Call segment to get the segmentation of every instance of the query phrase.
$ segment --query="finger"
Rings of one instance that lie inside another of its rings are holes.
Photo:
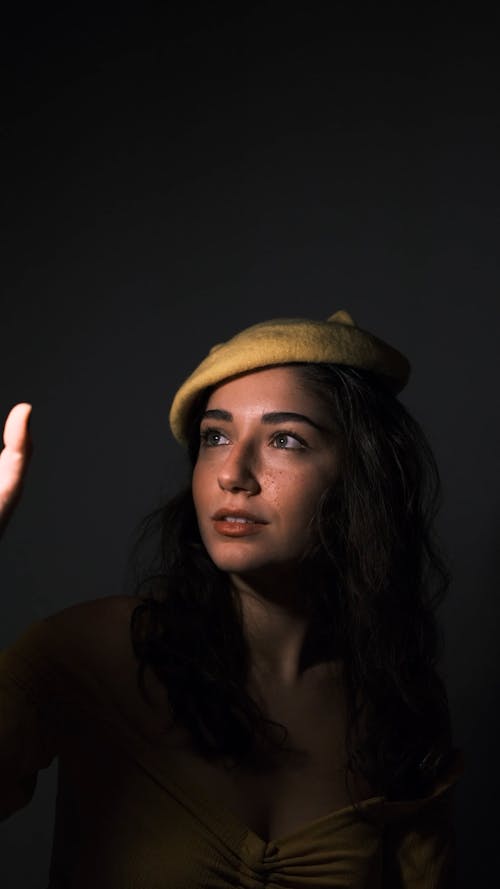
[[[5,425],[4,432],[4,445],[10,452],[24,454],[28,447],[29,436],[28,429],[29,420],[32,409],[32,405],[28,403],[18,403],[13,407],[8,415]]]

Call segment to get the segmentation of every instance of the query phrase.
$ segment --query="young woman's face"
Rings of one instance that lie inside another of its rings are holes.
[[[242,576],[275,567],[293,566],[299,561],[310,539],[309,524],[321,495],[338,477],[340,469],[340,442],[331,413],[321,399],[302,385],[299,371],[292,367],[275,367],[250,373],[221,384],[210,396],[200,426],[201,442],[192,482],[194,501],[202,540],[214,563],[222,570]]]

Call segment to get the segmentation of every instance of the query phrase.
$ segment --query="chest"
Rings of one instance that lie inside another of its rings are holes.
[[[347,700],[341,668],[332,667],[320,675],[316,674],[298,686],[288,688],[267,678],[255,677],[249,682],[248,691],[266,717],[285,727],[288,733],[287,746],[298,752],[293,755],[283,755],[272,770],[262,771],[226,768],[222,761],[210,762],[194,749],[190,734],[181,724],[169,729],[166,738],[164,732],[154,751],[159,767],[174,776],[179,785],[199,791],[213,807],[222,806],[262,839],[282,837],[315,820],[373,795],[372,788],[358,776],[349,776],[350,795],[346,786],[346,746]],[[135,662],[131,658],[120,671],[113,669],[109,674],[116,678],[109,692],[130,726],[135,726],[139,734],[154,737],[159,723],[163,729],[167,703],[165,690],[149,671],[147,689],[152,706],[146,705],[137,687]]]
[[[327,688],[312,687],[300,692],[289,693],[278,689],[267,689],[265,696],[259,696],[259,702],[266,716],[284,726],[288,730],[287,746],[293,748],[294,754],[284,754],[275,767],[262,772],[240,768],[228,769],[223,764],[207,762],[193,748],[183,729],[174,729],[166,755],[179,783],[198,788],[215,805],[222,805],[263,840],[282,837],[312,821],[351,804],[352,800],[346,787],[345,772],[346,761],[345,738],[346,708],[341,686],[336,683]],[[350,788],[355,800],[370,797],[370,788],[358,779]]]

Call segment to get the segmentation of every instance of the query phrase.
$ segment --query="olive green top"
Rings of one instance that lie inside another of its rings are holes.
[[[107,645],[103,645],[113,597],[73,607],[32,625],[12,646],[0,653],[0,819],[29,803],[35,788],[37,772],[59,757],[59,780],[50,889],[264,889],[349,889],[442,889],[453,886],[454,850],[452,807],[454,785],[464,767],[460,751],[447,775],[425,799],[391,802],[377,796],[362,802],[361,808],[370,818],[360,820],[351,805],[322,816],[283,836],[265,841],[196,784],[178,783],[160,735],[146,717],[137,718],[126,702],[127,680],[116,667],[125,652],[132,670],[135,666],[129,639],[123,630]]]

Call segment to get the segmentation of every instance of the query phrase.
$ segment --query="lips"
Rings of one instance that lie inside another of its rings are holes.
[[[212,517],[213,524],[216,532],[225,537],[236,537],[238,538],[250,536],[260,533],[263,528],[268,522],[256,515],[245,510],[225,509],[218,509]]]
[[[217,521],[224,521],[226,520],[231,523],[235,523],[237,522],[242,523],[267,524],[266,520],[246,510],[224,509],[219,509],[212,515],[212,520]]]

